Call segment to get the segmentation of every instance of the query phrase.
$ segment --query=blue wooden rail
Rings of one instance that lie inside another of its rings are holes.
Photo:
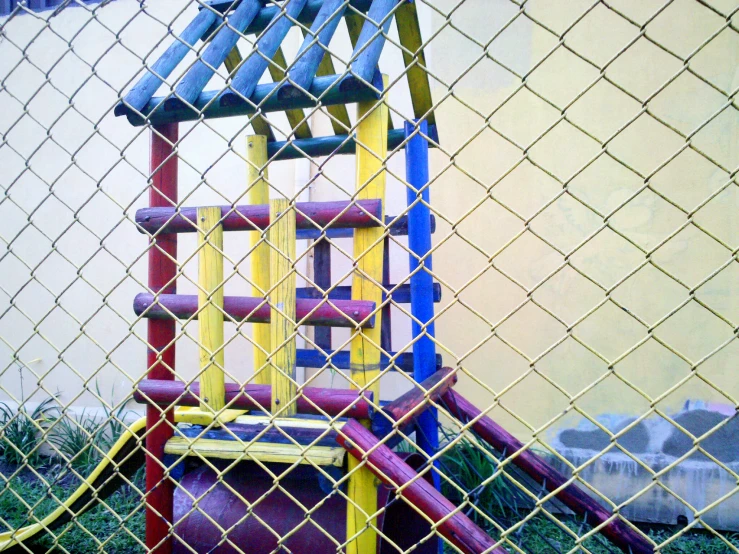
[[[243,0],[235,10],[226,16],[222,27],[198,60],[194,64],[176,87],[174,92],[176,96],[166,100],[164,109],[173,111],[182,110],[188,106],[194,104],[217,68],[223,63],[236,44],[242,33],[259,12],[262,7],[260,0]]]
[[[327,352],[328,355],[314,349],[297,349],[297,357],[296,366],[301,367],[313,368],[334,367],[341,370],[346,370],[350,369],[350,351],[339,351]],[[413,371],[413,353],[403,353],[399,354],[391,352],[392,357],[398,356],[394,362],[394,369],[409,373]],[[386,367],[390,365],[390,358],[382,353],[381,358],[381,366]],[[436,357],[436,364],[437,370],[441,368],[442,359],[440,355]]]
[[[353,136],[343,135],[336,135],[332,136],[303,139],[298,139],[286,141],[277,141],[268,143],[268,156],[271,161],[284,160],[311,157],[319,157],[340,154],[354,154],[356,150],[356,143]],[[388,131],[388,152],[396,149],[406,141],[405,131],[402,129]],[[435,147],[438,143],[436,125],[428,126],[428,137],[430,146]]]
[[[147,72],[125,96],[122,103],[118,104],[114,111],[116,116],[125,114],[127,109],[138,111],[145,107],[148,102],[163,82],[183,59],[199,39],[203,37],[208,29],[217,18],[217,14],[213,11],[205,9],[200,11],[193,21],[189,24],[167,49],[162,56],[153,63],[151,68],[147,68]]]
[[[393,10],[400,0],[374,0],[368,12],[352,56],[353,60],[350,65],[350,74],[341,84],[342,90],[348,90],[359,85],[375,82],[375,73],[379,73],[377,66],[385,41],[385,36],[392,21]]]
[[[276,90],[280,85],[275,83],[263,84],[257,86],[249,102],[242,102],[234,106],[222,106],[217,98],[221,91],[217,90],[202,92],[194,102],[193,109],[186,106],[181,109],[163,110],[164,97],[153,97],[140,112],[125,109],[122,113],[126,115],[132,125],[141,126],[149,122],[154,125],[176,122],[226,117],[253,114],[259,111],[263,113],[313,107],[318,103],[310,97],[319,99],[322,105],[346,104],[377,98],[377,88],[382,89],[382,83],[378,72],[378,81],[372,85],[341,92],[338,86],[343,76],[339,75],[317,77],[313,82],[310,89],[310,95],[281,101],[277,97]]]
[[[219,101],[222,106],[235,105],[247,101],[253,93],[259,80],[271,61],[296,19],[306,4],[306,0],[287,0],[283,6],[283,11],[279,11],[274,17],[268,28],[258,40],[255,49],[237,71],[232,80],[229,89],[222,94]]]
[[[385,286],[388,290],[394,289],[392,293],[392,301],[399,304],[406,304],[411,302],[411,285],[407,284],[398,286],[393,284]],[[351,300],[351,286],[339,286],[333,288],[328,294],[328,298],[332,300]],[[320,290],[313,287],[302,287],[297,289],[297,298],[322,299],[325,294]],[[437,303],[441,301],[441,286],[437,283],[432,283],[432,292],[433,302]],[[383,301],[387,296],[383,294]]]
[[[310,30],[306,35],[296,57],[296,61],[288,72],[288,81],[278,91],[279,99],[284,100],[292,96],[305,94],[314,79],[321,61],[327,52],[327,48],[344,14],[346,7],[344,0],[324,0],[322,7],[312,23]]]

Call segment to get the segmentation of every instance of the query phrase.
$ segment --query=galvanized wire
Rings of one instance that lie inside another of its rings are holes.
[[[731,210],[737,194],[736,16],[736,3],[688,0],[638,6],[625,2],[577,2],[553,8],[540,2],[494,2],[503,18],[486,26],[483,37],[470,10],[489,14],[489,5],[473,0],[419,0],[427,62],[440,138],[432,155],[429,208],[438,222],[431,253],[438,260],[433,270],[380,220],[395,258],[414,256],[445,292],[435,311],[436,347],[476,399],[486,398],[482,411],[514,425],[525,446],[545,455],[619,516],[653,490],[683,506],[692,517],[683,528],[670,527],[651,536],[658,552],[688,551],[694,530],[714,538],[729,552],[739,552],[735,538],[706,515],[729,502],[739,489],[737,467],[703,447],[707,439],[731,423],[730,416],[699,437],[680,424],[668,401],[691,388],[736,410],[737,396],[708,368],[737,347],[736,273],[739,261],[735,213],[718,226],[711,219],[717,209]],[[6,107],[0,145],[2,226],[0,339],[3,344],[0,393],[17,411],[3,422],[0,450],[20,456],[21,463],[1,470],[0,496],[15,501],[28,516],[19,524],[0,515],[0,534],[41,519],[42,499],[27,499],[14,488],[20,478],[40,483],[56,506],[65,501],[53,487],[58,475],[33,462],[40,451],[80,484],[88,471],[54,439],[68,422],[87,441],[95,460],[109,459],[93,428],[82,426],[81,405],[98,404],[104,408],[95,425],[128,429],[131,391],[145,376],[145,318],[130,311],[131,295],[146,290],[145,261],[159,234],[141,236],[134,218],[153,182],[141,149],[153,127],[131,127],[112,115],[116,105],[184,25],[204,3],[183,1],[169,12],[143,3],[136,9],[111,1],[93,4],[66,1],[51,11],[39,11],[20,2],[0,24],[0,97]],[[537,536],[553,552],[616,552],[616,548],[568,512],[555,496],[521,473],[509,453],[488,450],[467,424],[449,419],[442,403],[433,404],[442,412],[441,450],[430,458],[416,446],[416,435],[395,431],[461,501],[457,509],[478,521],[508,552],[527,552],[528,537]],[[226,188],[218,165],[249,164],[241,147],[261,113],[229,120],[203,119],[181,125],[175,149],[184,178],[176,207],[245,203],[250,183]],[[272,194],[298,201],[321,187],[328,197],[356,198],[353,179],[333,157],[309,160],[311,174],[286,194],[274,168],[291,162],[270,162]],[[657,417],[689,437],[692,448],[657,467],[621,444],[627,432]],[[698,457],[734,484],[703,506],[694,506],[666,483],[666,475]],[[649,478],[649,484],[625,500],[615,500],[584,477],[598,462],[615,453]],[[683,373],[655,392],[621,368],[637,357],[640,348],[655,346],[682,363]],[[609,443],[579,464],[559,450],[551,437],[574,416],[607,435]],[[576,345],[604,369],[577,390],[544,368],[563,345]],[[274,489],[301,503],[279,482],[302,463],[311,465],[349,505],[346,474],[338,477],[306,457],[307,450],[270,420],[263,433],[275,429],[303,452],[283,470],[251,458],[274,482]],[[587,406],[587,395],[608,387],[636,395],[627,426],[615,430]],[[132,514],[118,514],[105,498],[94,498],[116,520],[106,539],[89,532],[99,553],[117,532],[127,534],[142,552],[145,544],[128,528],[148,497],[140,481],[124,477],[127,488],[142,501]],[[622,293],[646,272],[666,283],[664,297],[672,302],[655,317]],[[226,269],[222,287],[242,293],[253,285],[248,267],[254,248],[223,248]],[[678,187],[664,187],[663,182],[686,156],[713,181],[687,202]],[[383,98],[396,126],[409,117],[406,70],[395,60]],[[410,352],[416,339],[397,328],[414,320],[426,334],[431,323],[416,321],[408,305],[393,301],[393,288],[375,313],[392,306],[394,352]],[[447,460],[465,441],[480,451],[492,469],[488,476],[469,466],[478,481],[469,489]],[[357,274],[357,254],[346,241],[328,238],[334,256],[333,283],[323,298]],[[224,313],[228,331],[222,348],[241,361],[256,347],[247,324]],[[197,292],[197,247],[183,240],[176,260],[179,289]],[[617,273],[582,261],[616,239],[630,255],[628,266]],[[695,318],[699,309],[711,345],[701,350],[662,331]],[[602,130],[581,112],[597,109],[584,102],[606,86],[611,96],[599,108],[616,112],[629,105],[616,124]],[[330,359],[325,366],[295,382],[299,389],[329,382],[362,388]],[[535,378],[564,406],[529,421],[534,393],[520,395]],[[647,49],[655,60],[651,82],[634,83],[620,68]],[[587,223],[568,241],[565,228],[548,226],[552,211],[566,205]],[[198,358],[197,314],[178,323],[175,344]],[[506,159],[493,174],[482,177],[467,155],[481,146]],[[311,245],[299,250],[292,269],[301,283],[316,288]],[[623,184],[611,199],[581,185],[607,177],[601,164],[611,164]],[[223,541],[240,552],[227,533],[249,516],[270,527],[254,510],[266,495],[250,504],[248,515],[228,528],[200,508],[195,497],[192,509],[223,533]],[[400,168],[404,143],[382,160],[389,188],[408,186]],[[476,229],[491,210],[510,222],[493,247]],[[378,378],[404,391],[413,379],[396,368],[397,356],[376,345],[391,361]],[[650,218],[666,217],[664,225],[633,231],[625,224],[648,197]],[[481,291],[491,274],[501,280],[511,301],[492,317],[488,305],[496,290]],[[529,325],[529,336],[544,332],[531,322],[538,316],[555,327],[538,350],[510,328]],[[459,205],[450,208],[434,198],[457,181],[475,188]],[[20,450],[11,441],[11,427],[28,420],[36,440],[32,450]],[[241,496],[223,477],[246,455],[222,468],[200,454],[193,456],[219,476],[207,492],[221,486]],[[588,305],[576,313],[546,301],[545,291],[553,288]],[[337,121],[320,102],[302,113],[317,137],[321,123]],[[505,121],[522,101],[548,114],[546,121]],[[70,526],[45,532],[51,548],[68,551],[63,535],[86,524],[75,515]],[[200,42],[162,88],[168,94],[204,51]],[[690,275],[664,258],[668,249],[683,248],[699,274]],[[266,116],[278,140],[294,141],[296,130],[279,115]],[[616,27],[626,40],[602,54],[592,42]],[[54,418],[33,420],[32,408],[47,395],[57,400]],[[487,331],[459,341],[448,324],[457,318]],[[478,504],[480,493],[505,483],[498,511]],[[525,369],[498,386],[489,377],[513,359]],[[488,81],[472,99],[466,83],[483,69],[507,84]],[[339,73],[350,74],[351,50],[327,49]],[[603,351],[602,342],[582,330],[600,319],[614,348]],[[531,209],[523,171],[534,171],[541,201]],[[393,28],[385,34],[388,62],[404,52]],[[296,321],[292,338],[321,351],[309,329]],[[469,57],[451,76],[443,51],[456,49]],[[558,164],[564,139],[580,155],[565,171]],[[230,382],[251,383],[239,363],[221,368]],[[333,336],[335,351],[346,350],[361,327]],[[190,387],[203,375],[190,364],[175,375]],[[449,250],[467,251],[468,267],[449,267]],[[307,524],[318,507],[304,507],[306,521],[285,536],[272,530],[280,545]],[[229,89],[229,71],[219,66],[210,87]],[[97,381],[123,383],[124,392],[108,397],[97,385]],[[529,58],[524,65],[510,55],[531,38]],[[412,272],[393,266],[393,284],[408,284]],[[679,121],[662,106],[677,101],[689,117]],[[721,55],[729,60],[707,75],[705,58]],[[143,48],[136,44],[136,33],[150,33],[153,25],[159,34]],[[411,207],[389,200],[388,215],[405,216]],[[633,149],[655,148],[650,165],[642,164]],[[53,384],[56,374],[78,381],[61,391]],[[70,117],[89,134],[69,138]],[[246,53],[255,44],[255,36],[241,36],[238,45]],[[105,12],[117,9],[129,19],[113,24]],[[125,193],[110,184],[123,174],[130,182]],[[570,291],[558,284],[564,274],[578,278]],[[559,540],[544,534],[543,519],[557,528]],[[326,436],[342,419],[325,415]],[[69,192],[70,180],[84,183],[79,198]],[[681,96],[673,91],[687,78],[693,88]],[[132,343],[141,357],[138,366],[128,364]],[[511,259],[538,268],[527,273],[512,266]],[[548,259],[531,261],[533,242]],[[573,90],[565,94],[556,63]],[[100,152],[101,166],[89,163],[90,152]],[[94,49],[84,33],[100,33]],[[101,333],[101,325],[116,326],[118,334]],[[56,44],[53,54],[37,51],[45,44]],[[168,469],[192,455],[161,463]],[[105,204],[104,222],[91,215]],[[636,330],[629,337],[615,336],[625,327]],[[73,273],[48,272],[53,263]],[[470,131],[460,140],[456,131],[457,124]],[[64,240],[85,243],[78,252]],[[96,96],[112,99],[102,110]],[[506,353],[494,358],[493,343]],[[200,437],[218,425],[204,425]],[[350,538],[335,544],[343,552]],[[643,135],[660,137],[645,145]],[[443,538],[445,550],[459,551]]]

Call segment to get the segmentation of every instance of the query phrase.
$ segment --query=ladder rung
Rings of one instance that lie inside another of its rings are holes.
[[[406,236],[408,233],[407,215],[397,217],[395,216],[385,216],[385,226],[389,228],[390,236]],[[352,238],[354,234],[354,229],[350,228],[344,228],[336,229],[330,228],[325,231],[325,235],[330,239],[345,238]],[[315,229],[305,229],[297,231],[298,239],[317,239],[324,235],[322,231]],[[435,233],[436,227],[435,216],[430,215],[430,223],[431,233]]]
[[[331,229],[344,228],[378,227],[382,211],[381,199],[373,200],[296,203],[296,228],[319,231],[330,225]],[[136,211],[135,220],[141,232],[156,233],[176,233],[195,232],[197,228],[196,208],[186,207],[177,209],[173,208],[146,208]],[[221,206],[223,231],[230,231],[266,229],[270,223],[269,204],[259,205]]]
[[[297,366],[302,367],[313,368],[334,367],[341,370],[350,370],[350,351],[335,351],[324,354],[321,351],[313,349],[297,349]],[[396,357],[393,368],[404,372],[413,373],[413,353],[402,353],[400,354],[391,352],[391,357]],[[388,356],[381,354],[381,364],[383,368],[390,365]],[[436,355],[436,370],[440,369],[442,364],[442,359],[441,355]]]
[[[399,285],[390,284],[385,287],[389,290],[393,288],[392,297],[392,303],[405,304],[410,303],[411,299],[411,288],[409,284]],[[347,300],[351,299],[351,286],[336,286],[329,291],[328,298],[334,300]],[[304,298],[321,299],[325,296],[322,291],[314,287],[303,287],[297,289],[297,298]],[[436,304],[441,301],[441,285],[438,283],[433,283],[433,300]],[[387,294],[383,294],[383,300],[387,298]]]
[[[374,399],[371,390],[361,394],[356,390],[310,387],[303,387],[297,400],[298,413],[361,418],[369,419],[373,412],[370,402]],[[155,405],[165,408],[173,406],[199,406],[200,384],[195,382],[186,386],[185,382],[155,379],[145,379],[139,382],[134,392],[134,398],[138,403]],[[269,411],[271,404],[271,385],[251,384],[225,383],[225,399],[229,408],[259,411]]]
[[[328,302],[307,298],[297,298],[296,317],[298,324],[313,326],[347,327],[354,328],[358,323],[364,328],[373,328],[375,320],[375,302],[355,300],[332,300]],[[139,293],[134,300],[134,311],[136,315],[151,319],[178,319],[185,320],[198,317],[198,299],[195,295],[161,294],[157,297],[149,293]],[[235,296],[224,296],[224,309],[226,316],[235,321],[245,321],[253,323],[270,323],[271,307],[263,298]]]

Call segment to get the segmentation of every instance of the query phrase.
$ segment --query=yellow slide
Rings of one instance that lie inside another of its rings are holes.
[[[142,439],[146,426],[146,418],[142,417],[131,424],[83,483],[56,509],[38,522],[13,531],[0,533],[0,552],[8,550],[44,531],[50,531],[66,523],[97,505],[97,500],[106,498],[126,481],[121,477],[130,478],[144,463],[145,457]],[[210,423],[212,416],[203,413],[197,408],[176,408],[174,421],[201,425]],[[224,423],[246,412],[240,410],[225,410],[219,419]]]

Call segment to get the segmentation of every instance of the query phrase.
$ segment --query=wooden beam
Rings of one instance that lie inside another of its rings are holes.
[[[356,191],[357,199],[385,199],[388,109],[383,101],[359,102],[357,110]],[[347,554],[362,554],[376,551],[377,538],[375,518],[369,519],[377,510],[377,491],[373,474],[365,467],[359,467],[356,459],[350,457],[348,469],[350,474],[348,492],[351,501],[348,506],[347,521]],[[383,278],[383,242],[384,228],[355,230],[353,250],[356,267],[352,282],[352,299],[373,301],[378,307],[382,303],[383,291],[380,284]],[[357,331],[351,342],[351,378],[355,387],[372,391],[376,400],[380,400],[380,387],[379,378],[381,367],[381,328],[382,312],[378,311],[374,329]],[[384,86],[388,82],[384,76]]]
[[[272,199],[270,203],[270,218],[272,222],[269,232],[270,254],[270,276],[272,289],[270,295],[271,314],[270,331],[272,350],[271,356],[272,406],[272,413],[285,418],[297,414],[296,361],[296,339],[294,335],[296,323],[296,275],[293,266],[296,256],[296,242],[295,211],[287,199]]]
[[[272,142],[276,140],[276,138],[271,127],[266,117],[260,114],[256,114],[251,121],[252,128],[255,134],[267,136],[268,141]],[[235,46],[229,54],[229,55],[224,62],[224,64],[230,76],[232,76],[243,60],[237,45]]]
[[[269,197],[267,155],[267,137],[262,135],[247,136],[247,182],[249,203],[253,205],[269,204]],[[260,232],[251,232],[250,237],[250,244],[252,248],[251,259],[251,270],[252,294],[258,297],[265,298],[270,287],[270,259],[269,246],[263,240],[264,235]],[[270,384],[270,371],[267,364],[267,355],[271,352],[270,331],[269,324],[253,324],[254,358],[254,382],[258,384]]]
[[[292,109],[286,111],[286,116],[296,138],[303,139],[312,137],[312,133],[305,117],[305,112],[301,109]],[[267,68],[273,81],[277,83],[281,82],[285,77],[285,71],[287,64],[282,48],[278,48],[271,62]]]
[[[423,43],[418,19],[416,2],[403,2],[395,14],[396,21],[406,72],[415,119],[425,119],[429,125],[435,125],[435,117],[432,109],[433,105],[424,52],[422,47]]]
[[[200,377],[202,394],[201,401],[201,409],[217,413],[225,407],[224,345],[223,286],[223,230],[220,224],[221,212],[219,207],[198,208],[198,220],[199,224],[198,241],[199,248],[198,259],[198,293],[199,317]]]
[[[407,503],[416,508],[438,526],[437,530],[450,542],[466,554],[507,554],[506,550],[500,547],[495,547],[496,542],[446,498],[387,446],[379,443],[377,438],[355,420],[351,420],[341,428],[336,440],[352,455],[348,460],[366,461],[364,468],[394,490],[403,489],[400,493]],[[364,554],[375,551],[364,550],[360,554]]]

